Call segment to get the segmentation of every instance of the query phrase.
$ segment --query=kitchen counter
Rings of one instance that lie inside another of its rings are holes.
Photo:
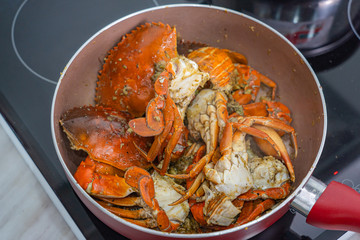
[[[11,140],[0,124],[0,151],[2,155],[0,163],[1,174],[0,179],[0,203],[1,207],[0,216],[0,233],[1,239],[77,239],[72,231],[58,211],[49,197]]]

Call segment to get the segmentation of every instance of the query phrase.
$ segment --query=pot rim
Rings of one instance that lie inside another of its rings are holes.
[[[114,220],[139,231],[154,235],[161,237],[192,238],[201,238],[218,236],[249,228],[283,208],[290,205],[290,203],[305,185],[311,176],[319,160],[325,143],[327,127],[327,114],[325,100],[319,80],[308,62],[301,52],[286,38],[276,30],[270,26],[248,15],[234,10],[218,6],[198,4],[170,4],[145,9],[132,13],[110,23],[98,31],[87,40],[74,54],[64,68],[55,89],[51,109],[51,133],[56,152],[69,181],[73,183],[82,194],[103,213],[110,217]],[[189,234],[171,233],[171,234],[139,226],[129,222],[109,212],[101,206],[81,188],[66,165],[58,148],[55,134],[54,115],[57,94],[63,78],[68,68],[79,54],[93,39],[106,30],[119,23],[129,18],[148,12],[166,8],[176,8],[179,7],[192,7],[213,9],[227,12],[238,15],[253,21],[272,31],[293,48],[293,49],[304,62],[311,73],[317,85],[323,106],[324,121],[323,130],[323,134],[318,152],[314,161],[308,173],[295,190],[283,201],[268,213],[250,222],[240,226],[229,229],[209,233]]]

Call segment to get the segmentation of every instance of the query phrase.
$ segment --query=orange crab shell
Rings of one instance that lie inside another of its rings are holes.
[[[226,52],[221,49],[216,48],[212,47],[204,47],[191,52],[188,56],[188,58],[194,61],[199,65],[199,70],[210,73],[210,80],[216,89],[226,86],[230,80],[230,76],[235,68],[231,59]]]
[[[208,47],[202,47],[195,50],[188,54],[187,57],[197,63],[201,71],[208,72],[210,75],[210,80],[213,85],[213,89],[224,89],[224,87],[229,86],[230,79],[234,72],[235,68],[234,62],[235,63],[247,64],[247,58],[243,55],[239,53],[226,49],[222,49],[206,46]],[[194,43],[193,46],[196,47],[200,45]]]
[[[92,159],[108,164],[121,170],[126,170],[134,165],[143,168],[147,168],[151,165],[140,154],[135,147],[134,143],[140,146],[144,149],[148,150],[153,138],[146,138],[139,136],[132,132],[128,125],[128,114],[115,111],[113,109],[100,106],[86,106],[72,109],[64,114],[60,122],[71,143],[73,149],[86,151]]]
[[[176,29],[162,23],[146,23],[130,33],[125,35],[119,43],[114,48],[110,50],[102,69],[99,73],[95,99],[96,103],[112,107],[117,110],[127,111],[135,117],[142,116],[146,109],[147,104],[154,96],[154,89],[151,77],[155,74],[155,65],[162,63],[166,63],[172,58],[177,56],[177,48]]]

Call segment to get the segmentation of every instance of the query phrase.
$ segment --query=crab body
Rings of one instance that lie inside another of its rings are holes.
[[[235,65],[232,63],[237,62],[246,64],[247,62],[246,58],[242,55],[238,53],[225,49],[221,49],[212,47],[204,47],[191,52],[188,56],[188,58],[194,61],[198,64],[201,71],[209,73],[210,77],[210,80],[213,85],[212,89],[216,89],[228,91],[231,87],[230,83],[231,77],[235,69]]]
[[[216,163],[212,162],[207,165],[204,170],[207,178],[212,184],[215,189],[219,192],[224,193],[230,200],[234,200],[238,196],[243,193],[247,192],[253,185],[253,180],[250,174],[248,164],[248,157],[245,139],[246,134],[244,132],[236,131],[233,135],[232,132],[231,126],[229,123],[229,130],[224,132],[224,137],[229,139],[223,142],[231,141],[224,147],[220,147],[222,156]]]
[[[117,110],[126,111],[137,117],[142,116],[148,103],[154,96],[154,89],[151,77],[155,74],[156,68],[159,64],[164,64],[177,55],[176,29],[161,23],[147,23],[125,35],[119,43],[112,49],[109,52],[102,69],[99,74],[98,79],[95,99],[97,104],[110,106]]]
[[[132,132],[128,125],[128,115],[125,113],[118,112],[110,108],[99,106],[86,106],[75,108],[68,111],[62,116],[60,123],[67,135],[73,149],[86,151],[92,159],[106,163],[115,167],[121,170],[125,170],[132,166],[137,166],[143,168],[147,168],[151,165],[143,158],[134,145],[135,143],[144,149],[148,149],[148,144],[150,144],[152,139],[139,136]]]

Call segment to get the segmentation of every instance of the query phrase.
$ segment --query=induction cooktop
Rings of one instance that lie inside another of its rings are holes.
[[[35,170],[56,205],[78,238],[95,239],[126,239],[101,222],[83,205],[70,186],[55,151],[51,137],[50,122],[50,115],[52,99],[57,82],[63,69],[78,48],[91,36],[110,23],[128,14],[147,8],[176,3],[189,3],[210,4],[231,8],[256,17],[277,29],[291,40],[304,53],[317,75],[322,86],[328,113],[328,130],[324,150],[317,167],[314,172],[314,176],[326,183],[335,180],[343,183],[360,192],[360,103],[360,80],[358,72],[360,61],[359,13],[357,4],[350,1],[341,1],[331,10],[332,15],[322,15],[318,13],[321,6],[317,4],[300,5],[291,12],[285,12],[282,1],[270,1],[272,7],[265,1],[165,1],[160,0],[146,1],[135,0],[129,1],[108,0],[104,1],[90,0],[69,1],[29,0],[5,0],[0,2],[1,57],[0,104],[0,111],[3,119],[29,157],[34,166]],[[291,209],[282,218],[253,239],[335,239],[349,235],[343,231],[330,231],[313,227],[305,223],[305,218]],[[328,18],[336,14],[336,20],[325,26]],[[302,1],[307,2],[337,2],[335,1]],[[296,26],[297,31],[291,32],[291,26]],[[320,35],[314,43],[309,41]],[[321,22],[323,27],[318,30]],[[306,15],[300,14],[306,10]]]

